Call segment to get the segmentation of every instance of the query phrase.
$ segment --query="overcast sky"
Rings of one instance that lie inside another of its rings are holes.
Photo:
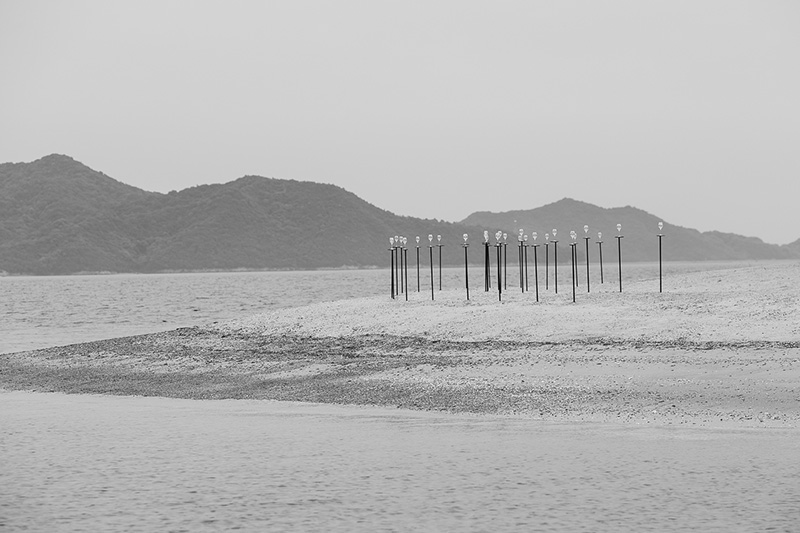
[[[782,245],[800,237],[800,1],[483,1],[163,1],[71,1],[1,0],[0,5],[0,162],[32,161],[50,153],[64,153],[123,182],[148,190],[165,192],[199,184],[228,182],[248,174],[337,184],[379,207],[404,215],[458,221],[477,210],[502,211],[533,208],[568,197],[607,207],[633,205],[680,226],[744,234]]]

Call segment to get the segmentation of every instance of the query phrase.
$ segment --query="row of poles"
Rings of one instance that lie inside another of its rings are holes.
[[[390,245],[389,249],[391,256],[391,296],[393,300],[401,294],[405,294],[405,299],[408,300],[408,266],[407,249],[408,238],[400,236],[389,237]],[[428,235],[430,260],[431,298],[434,299],[434,283],[433,248],[438,246],[439,252],[439,290],[442,290],[442,252],[441,235],[437,235],[437,244],[433,245],[433,235]],[[416,244],[417,292],[420,292],[420,237],[416,236]]]
[[[498,300],[502,301],[502,292],[507,289],[507,233],[498,230],[495,235],[496,243],[491,246],[488,231],[484,231],[484,269],[485,291],[490,292],[492,283],[490,247],[496,247]],[[389,237],[391,261],[391,297],[394,299],[403,293],[408,301],[408,238],[400,236]],[[533,243],[528,245],[528,235],[520,228],[518,238],[518,256],[520,288],[523,293],[529,291],[528,278],[528,247],[533,248],[534,261],[535,300],[539,302],[538,247],[543,245],[536,242],[538,236],[537,232],[532,232]],[[558,295],[558,230],[553,228],[552,235],[545,232],[545,289],[549,291],[549,245],[553,244],[554,291]],[[441,235],[437,235],[437,243],[433,244],[433,235],[429,234],[430,277],[431,299],[435,300],[433,248],[438,247],[439,270],[439,290],[442,290],[442,252]],[[578,280],[577,232],[571,231],[572,298],[575,303]],[[466,299],[470,300],[469,281],[468,234],[464,233],[463,239]],[[589,225],[584,225],[584,231],[586,266],[586,279],[587,293],[590,292]],[[619,282],[619,292],[623,291],[622,274],[621,224],[616,225],[618,233],[615,237],[617,241]],[[662,239],[663,222],[659,222],[658,244],[659,262],[659,292],[663,292]],[[602,232],[598,232],[597,241],[599,254],[600,282],[604,284],[602,240]],[[420,292],[420,237],[416,236],[416,247],[417,292]]]

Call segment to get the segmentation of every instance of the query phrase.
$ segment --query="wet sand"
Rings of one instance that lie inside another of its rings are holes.
[[[166,332],[0,356],[0,389],[207,399],[244,398],[399,407],[419,410],[517,415],[536,419],[730,427],[797,427],[800,420],[800,263],[780,262],[740,268],[687,273],[670,279],[667,290],[659,294],[657,278],[626,283],[622,294],[613,283],[593,288],[591,294],[577,292],[577,303],[572,303],[571,285],[561,286],[558,295],[540,289],[540,302],[536,303],[532,292],[507,291],[500,303],[496,292],[473,291],[469,303],[460,290],[438,291],[434,302],[426,292],[409,294],[409,301],[379,297],[318,304],[226,322]]]

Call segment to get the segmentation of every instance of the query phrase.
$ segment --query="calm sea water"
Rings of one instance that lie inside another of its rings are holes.
[[[800,431],[787,429],[732,430],[551,423],[525,419],[251,401],[190,401],[169,399],[0,392],[0,531],[213,531],[239,529],[250,531],[666,531],[800,531]],[[40,278],[0,277],[0,353],[168,329],[318,301],[388,293],[388,270],[356,271],[82,276]],[[631,266],[630,279],[653,279],[653,265]],[[444,269],[444,287],[463,284],[460,269]],[[472,279],[482,285],[481,271],[473,268]],[[415,272],[408,278],[415,291]]]
[[[285,307],[304,305],[315,302],[378,294],[384,287],[389,271],[371,270],[346,271],[267,272],[91,275],[40,277],[0,277],[0,353],[4,353],[167,330],[244,316]]]
[[[797,430],[694,430],[591,424],[561,424],[511,418],[449,415],[381,409],[250,401],[206,401],[0,392],[0,530],[57,531],[331,531],[797,531],[800,526],[800,440]]]

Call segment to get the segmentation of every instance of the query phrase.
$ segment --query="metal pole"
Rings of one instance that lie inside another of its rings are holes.
[[[407,253],[408,249],[407,248],[403,248],[404,262],[405,266],[404,270],[405,288],[405,298],[407,302],[408,300],[408,266]]]
[[[429,245],[430,259],[430,272],[431,288],[431,292],[432,300],[434,300],[434,275],[433,256],[432,245]]]
[[[401,294],[405,292],[403,277],[404,267],[404,259],[403,248],[399,246],[398,250],[399,260],[399,285]]]
[[[501,269],[502,243],[497,243],[497,270],[498,292],[498,297],[500,302],[502,299],[502,276],[501,278],[502,273]]]
[[[602,241],[598,241],[599,251],[600,272],[601,276],[601,284],[605,283],[604,282],[603,267],[602,244]]]
[[[491,259],[490,244],[487,240],[486,247],[486,253],[488,285],[490,291],[492,287],[491,285],[492,281],[491,264]]]
[[[483,284],[485,292],[489,292],[489,250],[487,247],[486,240],[483,243]]]
[[[590,279],[589,256],[589,237],[584,237],[585,241],[586,251],[586,269],[587,289],[587,293],[591,292],[590,291]]]
[[[523,274],[523,247],[522,242],[520,239],[518,249],[518,256],[519,274],[521,293],[525,291],[524,287]]]
[[[572,282],[573,304],[576,300],[575,292],[576,294],[576,275],[577,271],[576,260],[576,243],[570,243],[571,248],[572,270]]]
[[[503,265],[504,265],[503,269],[504,285],[504,289],[507,290],[507,243],[503,243]]]
[[[535,282],[535,286],[536,302],[540,301],[539,300],[538,276],[538,258],[537,249],[539,245],[533,244],[534,254],[534,260]]]
[[[557,268],[558,264],[557,251],[557,246],[558,240],[553,240],[554,248],[554,284],[555,294],[558,294],[558,287]]]
[[[525,291],[527,292],[529,289],[528,265],[527,252],[528,244],[523,244],[524,269],[524,277]]]
[[[390,253],[391,261],[390,271],[391,275],[391,298],[395,300],[395,280],[394,273],[395,269],[394,264],[394,247],[389,249]]]
[[[464,245],[465,259],[465,281],[466,295],[468,302],[470,298],[469,295],[469,280],[468,257],[468,247],[469,245],[465,243]]]
[[[418,245],[416,247],[416,259],[417,281],[417,292],[420,292],[420,264],[419,251],[420,249]]]
[[[395,262],[395,279],[396,295],[400,295],[400,280],[399,269],[400,259],[397,245],[395,248],[395,253],[396,257]]]
[[[546,249],[546,290],[549,290],[549,243],[546,243],[545,247]]]
[[[659,243],[659,292],[663,292],[662,271],[662,239],[663,235],[659,233],[658,237]]]
[[[485,281],[485,290],[487,293],[490,289],[490,264],[489,249],[489,245],[488,241],[484,241],[485,255],[484,259]]]
[[[623,238],[624,237],[620,235],[614,237],[617,239],[618,245],[618,258],[619,280],[619,291],[621,294],[622,290],[622,282],[621,259],[621,238]]]
[[[442,249],[443,245],[439,244],[438,243],[439,253],[439,289],[441,292],[442,288]]]

